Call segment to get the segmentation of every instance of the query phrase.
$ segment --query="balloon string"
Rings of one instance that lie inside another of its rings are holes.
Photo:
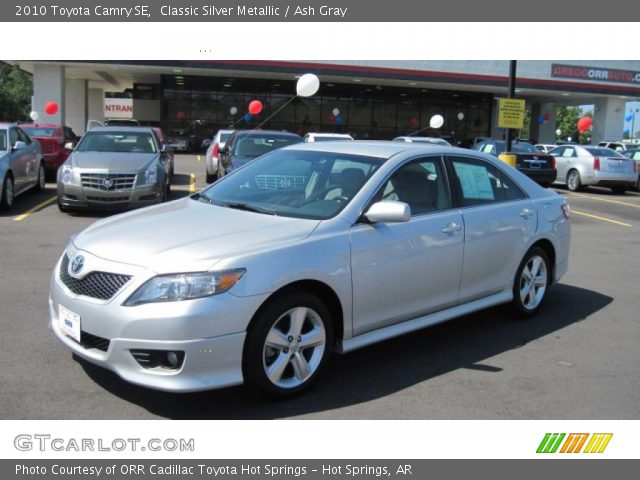
[[[294,96],[274,112],[261,123],[256,127],[251,130],[255,130],[259,129],[272,118],[276,115],[294,100],[298,97]]]

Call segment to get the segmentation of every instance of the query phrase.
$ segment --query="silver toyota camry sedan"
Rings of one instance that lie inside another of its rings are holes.
[[[91,208],[96,209],[121,209],[144,206],[166,201],[170,188],[170,173],[171,165],[168,147],[161,147],[152,129],[143,127],[96,127],[86,133],[76,148],[57,172],[57,187],[58,205],[61,211],[68,211]]]
[[[530,316],[540,309],[550,287],[567,271],[570,239],[569,207],[563,199],[490,155],[458,148],[410,143],[357,141],[298,144],[264,155],[193,196],[100,220],[70,240],[53,271],[49,303],[51,330],[68,348],[84,359],[111,370],[132,383],[164,391],[186,392],[244,384],[263,395],[281,397],[300,393],[317,379],[330,354],[346,352],[492,306],[511,302],[515,315]]]

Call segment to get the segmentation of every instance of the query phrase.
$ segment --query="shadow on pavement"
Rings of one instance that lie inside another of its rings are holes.
[[[508,306],[495,307],[472,314],[453,321],[406,335],[345,355],[334,355],[321,378],[308,392],[298,397],[284,401],[264,401],[253,396],[242,387],[187,394],[174,394],[154,391],[128,384],[111,372],[74,357],[94,381],[114,395],[139,405],[155,415],[175,419],[270,419],[287,417],[334,409],[365,402],[385,396],[460,368],[477,370],[487,374],[498,372],[499,368],[481,364],[483,360],[524,345],[585,319],[612,302],[612,298],[590,290],[559,284],[552,288],[542,310],[536,317],[526,320],[515,320]]]
[[[56,195],[56,186],[54,185],[47,184],[44,192],[36,192],[32,190],[22,193],[14,198],[14,202],[12,206],[9,210],[0,210],[0,218],[5,217],[16,217],[25,213],[41,203],[50,199]],[[55,201],[52,200],[52,205],[55,205]]]

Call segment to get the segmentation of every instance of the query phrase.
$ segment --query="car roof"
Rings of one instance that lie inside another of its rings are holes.
[[[479,152],[449,146],[426,143],[415,143],[387,141],[365,140],[355,140],[350,142],[338,141],[333,142],[307,143],[301,143],[285,147],[284,148],[288,150],[302,150],[319,151],[331,153],[368,156],[387,159],[399,153],[407,151],[423,152],[430,154],[451,154],[455,153],[468,155],[471,153],[476,156]]]
[[[131,126],[122,125],[118,126],[95,127],[91,129],[86,133],[95,132],[131,132],[148,133],[152,133],[152,127]]]

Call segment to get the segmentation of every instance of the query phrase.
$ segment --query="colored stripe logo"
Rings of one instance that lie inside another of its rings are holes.
[[[613,435],[612,433],[571,433],[567,435],[566,433],[546,433],[536,451],[536,453],[548,454],[561,453],[603,453],[607,447]]]

